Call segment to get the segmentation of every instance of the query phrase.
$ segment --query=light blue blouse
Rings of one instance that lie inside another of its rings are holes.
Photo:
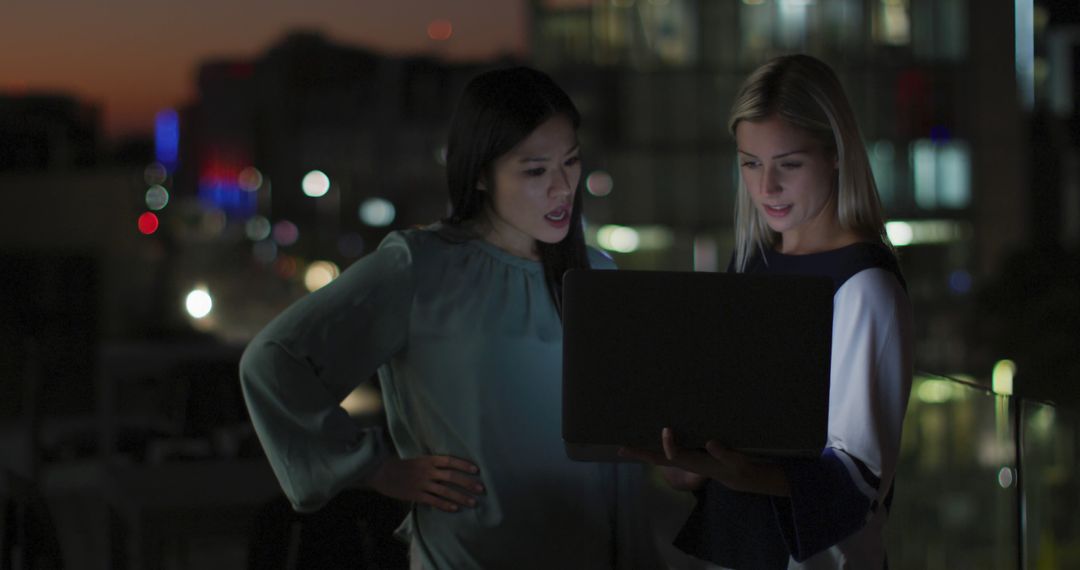
[[[241,361],[241,380],[253,423],[279,481],[297,510],[314,511],[341,490],[366,480],[390,452],[406,458],[424,455],[453,455],[477,464],[486,492],[475,507],[449,513],[417,503],[402,527],[425,568],[657,568],[644,505],[643,476],[639,466],[573,462],[566,457],[561,438],[561,322],[546,288],[541,263],[517,257],[445,225],[390,233],[376,251],[355,263],[331,284],[299,300],[270,323],[249,345]],[[358,428],[338,403],[378,368],[392,444],[378,430]],[[589,252],[593,268],[613,269],[611,260],[594,249]]]

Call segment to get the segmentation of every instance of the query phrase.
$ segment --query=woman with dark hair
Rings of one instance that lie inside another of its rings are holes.
[[[738,570],[887,569],[884,539],[912,373],[912,315],[905,282],[885,230],[884,218],[866,152],[852,109],[836,75],[827,64],[806,54],[777,57],[755,70],[739,89],[728,121],[736,143],[740,175],[735,218],[735,249],[730,272],[830,276],[834,284],[828,432],[821,457],[807,461],[762,462],[724,448],[717,440],[708,442],[704,451],[680,447],[671,429],[659,434],[664,454],[625,448],[624,455],[659,464],[672,487],[696,492],[698,503],[675,543],[692,555]],[[785,346],[771,346],[775,358],[783,359]]]
[[[414,568],[573,568],[656,567],[652,539],[639,507],[642,472],[625,465],[579,463],[567,460],[561,441],[561,325],[559,310],[562,273],[571,268],[613,268],[609,258],[585,246],[581,224],[580,163],[576,130],[581,118],[568,96],[546,74],[520,67],[483,73],[469,82],[451,121],[446,171],[452,207],[449,217],[433,226],[390,233],[374,253],[358,261],[329,285],[301,299],[272,321],[248,346],[241,363],[241,380],[253,423],[281,485],[297,511],[313,511],[346,487],[362,485],[414,505],[399,532],[409,540]],[[339,405],[348,392],[378,370],[390,435],[355,427]]]

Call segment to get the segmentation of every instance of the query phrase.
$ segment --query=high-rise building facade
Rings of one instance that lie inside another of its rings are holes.
[[[534,61],[570,86],[585,115],[583,146],[588,165],[611,176],[611,193],[587,203],[589,219],[597,226],[616,224],[639,230],[634,249],[618,257],[623,266],[724,269],[728,262],[737,173],[733,140],[727,129],[727,115],[739,84],[753,69],[774,55],[804,51],[825,60],[836,70],[855,108],[890,223],[890,234],[900,251],[920,318],[920,364],[940,372],[957,373],[990,364],[964,338],[973,296],[980,283],[998,269],[1001,259],[1026,239],[1026,142],[1014,42],[1012,4],[943,0],[534,0],[532,4]]]

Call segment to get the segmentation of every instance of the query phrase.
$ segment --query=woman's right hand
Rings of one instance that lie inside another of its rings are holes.
[[[678,467],[662,465],[658,467],[669,486],[676,490],[685,491],[696,491],[702,488],[707,481],[707,477],[682,469]]]
[[[676,490],[685,491],[695,491],[704,486],[708,479],[704,476],[672,465],[663,454],[640,448],[632,447],[620,447],[617,454],[622,457],[654,465],[659,468],[668,485]]]
[[[368,485],[380,494],[405,501],[426,504],[447,512],[456,512],[463,506],[472,507],[476,505],[475,497],[484,494],[484,486],[474,477],[479,471],[477,466],[459,458],[448,456],[422,456],[405,460],[391,456],[386,458],[369,480]]]

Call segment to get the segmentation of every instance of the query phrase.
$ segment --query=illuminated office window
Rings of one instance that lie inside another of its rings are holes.
[[[545,63],[563,62],[586,63],[591,62],[591,46],[589,13],[571,12],[547,14],[537,25],[538,40],[534,43],[534,55],[537,61]]]
[[[865,8],[862,0],[830,0],[821,4],[824,26],[821,33],[826,43],[839,50],[859,50],[864,48],[865,25],[864,20]]]
[[[842,14],[845,2],[823,7],[821,0],[742,0],[739,7],[740,56],[744,62],[757,62],[776,48],[791,50],[808,50],[811,37],[818,42],[822,41],[821,22],[838,13]],[[841,10],[837,13],[837,5]]]
[[[957,61],[966,57],[967,43],[967,0],[936,0],[932,2],[918,2],[912,5],[911,13],[912,23],[912,36],[911,47],[916,56],[927,59]]]
[[[1015,61],[1018,89],[1025,109],[1030,110],[1034,103],[1035,93],[1035,87],[1034,10],[1034,4],[1032,0],[1015,0],[1014,7],[1014,18],[1015,32],[1014,37]]]
[[[634,31],[633,26],[633,11],[630,7],[619,4],[608,4],[604,3],[596,7],[593,14],[594,62],[601,65],[610,65],[626,62]]]
[[[909,4],[908,0],[876,0],[874,3],[872,33],[875,41],[880,44],[896,46],[908,45],[911,41],[911,24]]]
[[[914,192],[917,205],[921,208],[931,210],[944,208],[951,209],[966,208],[970,203],[970,153],[966,142],[954,140],[938,142],[927,139],[920,139],[911,144],[911,158],[914,183]]]
[[[740,55],[744,62],[758,63],[762,57],[772,46],[774,15],[771,4],[762,2],[758,3],[748,3],[744,2],[740,7],[739,15]]]
[[[648,55],[666,64],[681,66],[692,65],[698,61],[698,39],[697,28],[698,16],[695,4],[687,0],[668,0],[658,1],[653,0],[639,3],[637,7]]]
[[[808,30],[808,13],[815,4],[815,0],[778,0],[777,5],[778,40],[781,47],[788,48],[805,48]]]
[[[896,155],[894,146],[890,141],[881,140],[872,144],[869,149],[869,157],[878,192],[883,204],[887,208],[895,206],[895,176],[897,175],[895,165]]]

